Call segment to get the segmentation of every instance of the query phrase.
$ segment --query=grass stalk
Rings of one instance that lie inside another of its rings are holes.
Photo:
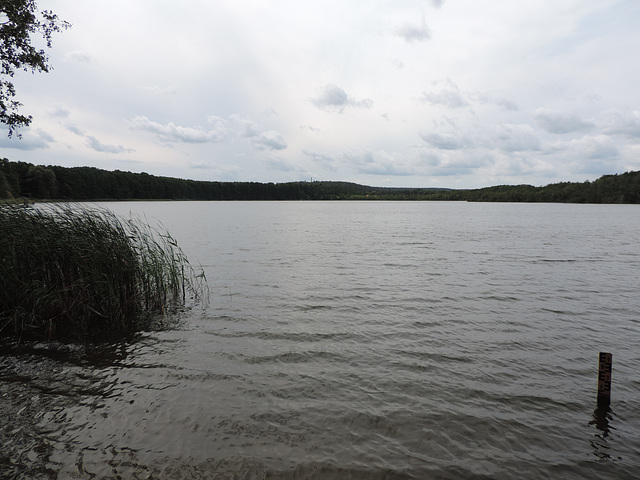
[[[204,273],[197,274],[176,242],[168,232],[159,231],[138,220],[121,220],[109,211],[75,206],[44,206],[35,208],[12,205],[0,205],[0,335],[63,340],[100,340],[123,336],[148,327],[160,315],[167,315],[184,305],[188,295],[196,301],[207,291]]]

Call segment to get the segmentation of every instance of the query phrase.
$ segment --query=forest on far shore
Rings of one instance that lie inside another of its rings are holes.
[[[346,182],[332,181],[305,181],[280,183],[197,181],[121,171],[109,171],[91,167],[70,167],[33,165],[25,162],[13,162],[6,159],[0,159],[0,199],[20,198],[38,200],[84,201],[93,200],[345,200],[413,200],[436,201],[517,202],[600,203],[640,203],[640,171],[632,171],[621,174],[605,175],[592,182],[562,182],[540,187],[528,185],[504,185],[473,189],[373,187]]]

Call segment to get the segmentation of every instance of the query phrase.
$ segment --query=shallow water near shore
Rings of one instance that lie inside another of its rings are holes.
[[[418,202],[125,202],[100,205],[126,217],[131,211],[167,228],[193,263],[204,268],[211,292],[210,306],[185,312],[175,329],[141,334],[121,343],[91,347],[42,343],[21,345],[4,341],[0,358],[0,478],[185,479],[231,478],[382,479],[634,478],[640,468],[640,295],[640,209],[632,205],[487,204]],[[612,404],[608,410],[596,408],[597,359],[600,351],[613,352]]]

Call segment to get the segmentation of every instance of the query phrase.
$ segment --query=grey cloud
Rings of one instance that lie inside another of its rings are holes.
[[[252,120],[236,115],[230,116],[234,128],[238,137],[252,140],[254,147],[263,150],[282,150],[287,148],[288,144],[280,134],[274,131],[263,131],[258,124]]]
[[[279,133],[272,131],[266,131],[259,135],[253,142],[255,147],[260,149],[267,150],[282,150],[287,148],[287,143]]]
[[[139,88],[154,95],[164,96],[177,94],[178,89],[174,87],[162,87],[155,85],[148,86],[142,86]]]
[[[510,152],[539,151],[541,148],[540,139],[536,136],[534,131],[530,125],[511,125],[507,124],[499,127],[494,139],[492,140],[497,148],[504,152]]]
[[[117,154],[122,153],[131,153],[135,151],[134,149],[128,148],[121,145],[107,145],[102,143],[93,136],[86,136],[86,142],[89,147],[98,152],[105,153]]]
[[[583,120],[576,115],[570,114],[566,114],[546,109],[537,109],[533,116],[538,126],[549,133],[560,134],[575,132],[583,132],[591,130],[595,126],[592,122]]]
[[[121,145],[109,145],[101,143],[98,139],[92,136],[88,135],[82,130],[74,125],[70,124],[65,126],[65,129],[77,135],[86,139],[86,145],[97,152],[114,154],[127,153],[131,153],[135,151],[134,149],[125,147]]]
[[[416,172],[414,168],[405,161],[397,158],[387,152],[381,151],[375,153],[369,150],[351,151],[342,153],[342,158],[352,164],[358,173],[374,175],[382,175],[403,176],[414,175]]]
[[[266,161],[267,166],[272,170],[286,172],[296,171],[297,169],[295,166],[284,160],[279,158],[271,158]]]
[[[569,149],[576,152],[583,158],[587,158],[597,160],[608,160],[616,157],[619,155],[619,151],[615,144],[610,137],[603,135],[594,136],[584,137],[578,140],[574,140],[569,143]]]
[[[74,125],[70,124],[65,126],[65,129],[79,136],[85,136],[85,134],[81,129]]]
[[[351,97],[341,88],[332,84],[327,84],[317,96],[310,101],[318,108],[328,110],[336,110],[341,113],[345,107],[370,108],[373,106],[373,101],[370,99],[357,100]]]
[[[323,168],[327,170],[335,172],[338,168],[336,160],[331,156],[327,154],[305,150],[302,152],[313,160],[312,161],[319,165]]]
[[[425,173],[429,175],[441,177],[454,176],[472,175],[479,169],[493,163],[493,159],[487,155],[479,155],[475,154],[471,157],[467,156],[460,156],[452,157],[447,155],[437,156],[430,152],[424,151],[421,156],[421,163],[424,165]]]
[[[416,24],[406,23],[401,26],[396,28],[396,34],[407,42],[410,43],[415,41],[419,41],[418,42],[427,40],[431,38],[431,32],[427,25],[423,17],[420,24]]]
[[[209,122],[213,124],[212,128],[207,129],[200,127],[183,127],[170,122],[164,125],[150,120],[144,116],[136,116],[130,122],[132,128],[143,131],[145,131],[155,134],[160,140],[168,142],[203,143],[224,141],[229,137],[230,131],[223,119],[213,116],[208,117]]]
[[[56,118],[66,118],[70,115],[70,111],[62,106],[59,106],[48,112],[50,116]]]
[[[499,106],[506,110],[511,111],[518,111],[519,109],[518,105],[514,102],[508,99],[500,98],[494,100],[494,103]]]
[[[401,69],[404,68],[404,63],[402,60],[395,58],[391,60],[392,65],[397,68]]]
[[[444,135],[433,132],[420,133],[420,137],[432,146],[438,149],[447,150],[456,150],[468,148],[472,142],[468,139],[459,137],[449,134]]]
[[[482,92],[467,92],[463,93],[459,89],[450,79],[446,80],[447,87],[436,93],[432,92],[424,92],[421,98],[422,102],[434,105],[444,105],[450,108],[459,108],[468,106],[472,104],[494,105],[508,111],[518,111],[519,107],[515,102],[509,99],[501,97],[496,97],[490,94]]]
[[[452,109],[465,107],[469,105],[468,103],[457,89],[444,89],[437,93],[429,92],[423,92],[421,100],[432,105],[442,105]]]
[[[75,61],[84,63],[88,63],[92,60],[90,56],[87,52],[83,51],[71,51],[73,52],[69,52],[64,55],[64,60],[69,61]]]
[[[260,129],[257,124],[253,121],[249,119],[244,118],[237,115],[232,115],[230,118],[236,122],[238,130],[237,133],[242,138],[251,138],[260,135]]]
[[[436,8],[440,8],[443,5],[444,1],[445,0],[431,0],[432,5]]]
[[[53,142],[53,138],[47,133],[42,130],[37,130],[35,133],[27,129],[18,133],[22,134],[20,139],[15,134],[12,138],[8,138],[6,130],[0,133],[0,148],[11,148],[26,151],[30,151],[40,149],[45,149],[49,148],[49,143]]]
[[[627,111],[610,111],[605,116],[605,124],[606,124],[604,132],[610,135],[621,135],[633,138],[640,138],[640,112],[635,111],[631,112]]]

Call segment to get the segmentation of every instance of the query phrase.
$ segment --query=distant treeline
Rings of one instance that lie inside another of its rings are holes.
[[[463,190],[428,188],[402,188],[372,187],[346,182],[324,181],[278,183],[196,181],[120,171],[108,171],[90,167],[77,167],[43,166],[0,159],[0,198],[22,198],[83,201],[90,200],[141,200],[145,199],[200,200],[422,200],[445,201],[512,202],[616,203],[640,203],[640,171],[603,176],[592,182],[575,183],[565,182],[536,187],[530,185],[502,186]]]

